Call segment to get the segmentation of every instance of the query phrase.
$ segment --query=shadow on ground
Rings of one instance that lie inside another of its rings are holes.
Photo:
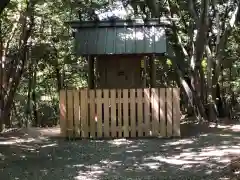
[[[84,180],[107,179],[159,179],[193,179],[220,179],[224,174],[223,169],[229,161],[229,154],[233,154],[240,153],[240,127],[239,131],[232,126],[215,128],[203,127],[202,133],[194,134],[196,125],[186,125],[186,131],[182,139],[152,139],[130,140],[121,139],[104,141],[96,140],[67,141],[58,139],[38,138],[33,139],[26,137],[24,141],[14,142],[1,140],[0,147],[1,157],[0,170],[0,178],[6,180],[50,180],[54,179],[63,180]]]

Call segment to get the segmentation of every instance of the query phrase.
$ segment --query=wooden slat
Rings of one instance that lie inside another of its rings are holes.
[[[67,109],[66,104],[66,92],[65,90],[61,90],[60,93],[60,99],[59,101],[60,105],[59,109],[60,107],[60,123],[61,135],[62,137],[66,137],[66,124],[67,118],[66,118],[67,116],[66,107]]]
[[[131,137],[136,137],[136,111],[135,96],[135,89],[130,89],[130,114],[131,128],[130,127],[131,131]]]
[[[136,104],[138,102],[144,103],[144,98],[140,99],[141,100],[137,99],[135,100]],[[103,103],[105,102],[103,101],[105,100],[101,99],[96,100],[98,99],[93,100],[95,101],[96,104],[98,100],[99,103],[99,101]],[[117,97],[116,102],[116,103],[120,103],[118,102],[122,103],[122,99],[118,99]],[[86,102],[86,103],[90,103],[90,99],[89,98]],[[128,101],[128,103],[132,102],[129,100],[131,99],[126,100]]]
[[[129,109],[128,104],[128,89],[123,89],[123,117],[124,125],[123,123],[124,127],[123,126],[124,133],[124,137],[129,137],[129,122],[128,107]]]
[[[81,115],[81,130],[82,130],[81,134],[83,138],[87,138],[88,136],[89,129],[88,126],[88,107],[87,98],[88,100],[87,93],[87,89],[82,89],[81,92],[81,99],[80,97],[81,101],[80,109]]]
[[[74,121],[75,135],[76,137],[80,137],[80,106],[79,99],[80,101],[79,94],[79,90],[74,90],[74,95],[73,93],[74,97]]]
[[[118,108],[117,106],[118,110],[118,127],[120,127],[118,132],[118,136],[119,138],[122,137],[122,109],[121,102],[122,104],[121,91],[123,90],[119,89],[117,90],[118,96]]]
[[[116,91],[115,89],[111,89],[110,91],[111,97],[110,103],[111,107],[111,136],[115,138],[117,134],[116,119],[117,121],[116,110]]]
[[[143,107],[142,98],[143,100],[142,93],[142,89],[137,89],[137,98],[138,100],[137,107],[138,105],[137,110],[138,108],[137,113],[138,111],[137,115],[138,125],[137,131],[138,129],[138,136],[141,137],[143,136]]]
[[[167,136],[166,135],[166,123],[165,108],[165,103],[166,99],[165,94],[165,88],[160,88],[160,135],[163,137]]]
[[[71,90],[67,90],[67,136],[69,137],[73,137],[73,133],[74,129],[73,124],[73,106],[74,108],[73,103],[73,91]]]
[[[147,88],[145,89],[144,90],[144,116],[145,126],[145,130],[146,136],[151,136],[152,134],[151,124],[150,119],[150,97],[151,99],[150,94],[150,90],[151,89]]]
[[[96,100],[97,108],[97,137],[100,138],[102,137],[103,128],[102,125],[102,100],[101,102],[102,96],[102,91],[101,89],[97,89],[96,92],[96,96],[97,102]]]
[[[109,91],[108,89],[104,89],[103,91],[104,97],[104,137],[109,137],[109,131],[110,133],[109,124]]]
[[[90,106],[90,115],[89,113],[90,117],[89,116],[90,123],[90,136],[93,138],[95,138],[96,127],[95,116],[95,90],[89,90]]]
[[[180,95],[179,88],[174,88],[173,91],[173,136],[178,137],[180,137]]]
[[[151,101],[152,107],[151,105],[152,109],[152,122],[153,136],[159,136],[159,130],[160,132],[159,127],[160,127],[159,122],[159,93],[157,88],[152,88],[151,91]]]
[[[172,136],[172,88],[168,88],[166,89],[167,93],[167,136],[170,137]]]
[[[129,129],[131,133],[131,137],[136,137],[136,132],[138,132],[138,136],[140,137],[144,135],[147,136],[161,136],[163,137],[180,136],[180,111],[179,88],[171,89],[172,88],[161,89],[153,88],[150,93],[150,89],[144,89],[144,97],[143,99],[142,89],[130,89],[130,99],[128,96],[128,89],[123,90],[123,96],[121,99],[121,89],[110,89],[111,98],[109,98],[109,90],[107,89],[103,90],[104,97],[102,99],[102,90],[96,90],[96,98],[94,90],[89,90],[89,98],[87,95],[88,91],[87,89],[75,90],[60,90],[60,121],[61,135],[65,137],[72,137],[73,135],[89,138],[89,131],[91,137],[95,137],[97,131],[97,137],[102,137],[104,131],[104,137],[109,137],[111,131],[111,137],[117,137],[117,131],[118,133],[118,137],[129,137]],[[150,121],[150,101],[152,105],[152,125]],[[90,115],[89,119],[90,121],[90,127],[88,124],[88,114]],[[88,113],[88,103],[90,107],[90,112]],[[104,118],[104,123],[102,123],[102,114]],[[136,115],[136,102],[137,104],[137,118]],[[116,90],[118,93],[118,98],[116,98]],[[137,90],[137,98],[134,96]],[[129,128],[129,120],[131,121],[130,126]],[[118,108],[118,114],[115,113]],[[116,125],[118,117],[118,126]],[[130,109],[130,118],[129,115],[129,107]],[[136,120],[137,119],[138,123],[136,126]],[[102,103],[104,108],[102,110]],[[122,125],[122,118],[124,123]],[[143,102],[144,104],[144,111],[143,108]],[[151,98],[149,94],[152,94]],[[110,114],[111,112],[111,117],[109,118]],[[158,121],[160,116],[160,122]],[[149,132],[152,130],[152,134]]]

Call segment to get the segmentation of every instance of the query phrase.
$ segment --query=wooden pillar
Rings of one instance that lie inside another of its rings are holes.
[[[99,67],[99,62],[98,58],[95,58],[95,84],[94,84],[96,89],[97,87],[98,89],[99,85],[100,81],[99,83],[100,78]]]
[[[88,88],[90,89],[94,89],[95,85],[94,87],[94,56],[88,56]]]
[[[156,69],[155,56],[153,55],[149,57],[150,69],[150,85],[152,88],[156,87]]]
[[[146,79],[147,77],[146,76],[147,68],[146,64],[147,66],[147,59],[148,58],[144,57],[143,58],[141,61],[141,66],[142,80],[142,88],[146,88],[147,83]]]

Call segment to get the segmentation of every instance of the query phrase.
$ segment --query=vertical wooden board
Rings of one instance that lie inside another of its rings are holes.
[[[59,105],[60,111],[60,123],[61,135],[62,137],[66,137],[66,127],[67,115],[66,108],[67,110],[66,97],[66,90],[61,90],[60,93]]]
[[[131,133],[131,137],[136,137],[136,106],[135,102],[136,104],[135,93],[135,89],[130,89],[130,117],[131,125],[130,129]]]
[[[159,136],[159,130],[160,132],[159,127],[160,127],[159,118],[159,93],[157,88],[152,88],[151,91],[151,101],[152,107],[151,105],[152,109],[152,124],[153,136]]]
[[[74,121],[75,135],[76,137],[80,137],[80,110],[79,95],[79,90],[74,90]]]
[[[179,88],[173,88],[173,136],[178,137],[182,136],[181,135],[180,132],[180,92]]]
[[[172,136],[172,124],[173,126],[172,121],[172,88],[168,88],[166,89],[167,93],[167,98],[166,96],[167,100],[166,98],[167,106],[167,136],[170,137]]]
[[[122,101],[121,94],[122,90],[120,89],[118,89],[118,108],[117,106],[118,110],[118,136],[119,138],[122,137],[122,106],[121,105]]]
[[[146,88],[145,90],[144,88],[144,112],[145,130],[146,136],[151,136],[152,134],[152,132],[150,120],[150,99],[151,101],[150,93],[150,89]]]
[[[123,131],[124,129],[123,133],[124,131],[124,137],[129,137],[129,123],[128,108],[128,89],[123,89],[123,116],[124,124],[123,129],[124,127]]]
[[[81,134],[83,138],[87,138],[88,136],[89,131],[88,124],[88,102],[87,89],[81,89],[80,94],[81,92],[81,98],[80,98],[81,100],[80,105],[81,119],[80,123],[81,121]]]
[[[95,118],[95,90],[89,90],[90,100],[90,115],[89,113],[90,117],[89,116],[90,123],[90,136],[93,138],[95,138],[96,127]]]
[[[103,91],[104,97],[104,137],[109,137],[109,130],[110,132],[109,125],[109,91],[108,89],[104,89]]]
[[[97,112],[97,137],[100,138],[102,137],[102,129],[103,131],[102,126],[102,91],[101,89],[97,89],[96,92],[96,96]]]
[[[165,90],[167,89],[163,88],[158,89],[160,90],[160,135],[163,137],[167,136],[166,135],[166,121],[165,110],[166,112],[165,105],[166,99],[165,94]]]
[[[117,118],[116,113],[116,91],[115,89],[111,89],[110,91],[111,97],[110,103],[111,109],[111,136],[115,138],[117,134],[116,122]]]
[[[73,135],[74,128],[73,125],[73,110],[74,112],[73,107],[74,109],[73,102],[73,91],[71,90],[67,90],[67,106],[68,104],[67,108],[68,106],[67,111],[67,135],[68,137],[72,137]]]
[[[137,102],[138,107],[136,108],[138,108],[137,113],[138,111],[137,115],[138,125],[137,129],[138,131],[138,136],[141,137],[143,136],[143,103],[142,99],[143,101],[142,93],[142,89],[137,89],[137,98],[138,104]]]

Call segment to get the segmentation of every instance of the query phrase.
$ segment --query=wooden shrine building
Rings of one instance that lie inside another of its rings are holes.
[[[85,57],[88,61],[88,88],[72,89],[64,89],[60,91],[60,122],[61,132],[64,137],[97,138],[108,137],[114,138],[129,137],[145,137],[149,136],[162,137],[180,137],[180,119],[179,88],[162,88],[156,87],[156,57],[163,57],[166,52],[166,37],[164,27],[160,24],[158,20],[149,20],[144,22],[135,20],[128,21],[122,20],[116,20],[114,21],[95,21],[79,22],[81,21],[70,22],[71,27],[76,30],[74,34],[75,38],[75,51],[77,56]]]
[[[132,88],[147,87],[147,83],[151,87],[155,87],[156,79],[156,70],[154,60],[156,56],[162,56],[166,51],[166,37],[164,27],[159,22],[159,20],[149,20],[144,22],[140,20],[114,20],[110,21],[87,21],[83,22],[79,21],[70,22],[71,27],[76,30],[75,35],[75,51],[77,56],[85,56],[88,60],[88,68],[89,70],[88,75],[89,79],[88,80],[89,88]],[[147,82],[147,77],[151,77]]]

